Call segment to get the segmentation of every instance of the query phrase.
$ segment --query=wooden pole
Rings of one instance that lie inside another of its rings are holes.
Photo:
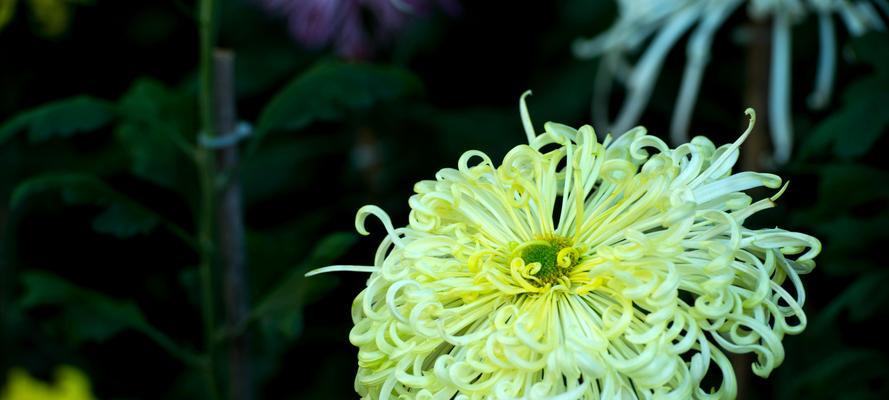
[[[771,54],[771,32],[770,21],[755,21],[748,28],[750,35],[747,49],[746,72],[746,89],[744,95],[745,106],[753,108],[757,114],[757,123],[743,145],[741,156],[741,166],[743,170],[752,171],[761,171],[767,167],[766,162],[769,158],[768,121],[769,107],[768,109],[769,77]],[[737,399],[741,400],[751,398],[750,388],[751,376],[751,363],[754,361],[750,354],[731,354],[730,358],[736,375],[738,391]]]
[[[223,292],[226,323],[229,331],[238,332],[228,338],[227,349],[228,356],[229,398],[235,400],[251,400],[253,392],[249,337],[246,330],[234,329],[243,326],[249,312],[249,297],[247,281],[242,202],[240,181],[237,177],[239,158],[238,143],[233,139],[230,144],[221,146],[215,151],[217,178],[221,177],[217,194],[216,211],[216,222],[219,254],[223,269]],[[214,72],[214,125],[219,135],[226,136],[235,134],[237,126],[234,79],[234,53],[228,50],[216,49],[213,54]]]
[[[753,108],[756,112],[758,122],[743,145],[741,162],[743,170],[754,171],[761,171],[766,167],[765,163],[769,158],[768,121],[769,107],[768,109],[769,77],[771,54],[771,31],[770,20],[755,21],[749,27],[749,41],[747,51],[745,106]]]

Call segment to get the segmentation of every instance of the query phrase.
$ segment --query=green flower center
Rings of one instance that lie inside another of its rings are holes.
[[[553,282],[567,273],[577,264],[578,254],[576,250],[572,247],[572,243],[567,239],[559,237],[554,237],[536,241],[529,243],[522,247],[519,255],[526,264],[539,263],[541,268],[533,275],[545,283]]]

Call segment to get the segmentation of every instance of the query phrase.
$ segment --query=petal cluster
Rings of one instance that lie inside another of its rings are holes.
[[[804,290],[799,276],[812,270],[821,243],[811,236],[777,228],[750,229],[744,223],[754,213],[772,207],[775,196],[756,201],[743,191],[758,188],[783,189],[780,177],[769,174],[731,171],[748,130],[736,142],[718,147],[702,136],[673,149],[640,127],[600,143],[589,125],[576,129],[548,122],[540,135],[528,129],[529,144],[513,148],[498,165],[480,151],[465,152],[456,168],[439,170],[434,179],[416,183],[408,225],[396,229],[382,209],[368,205],[358,211],[356,226],[365,235],[364,220],[372,214],[381,220],[389,233],[380,246],[373,266],[333,266],[316,271],[354,270],[372,272],[366,287],[353,302],[350,340],[359,350],[355,389],[365,399],[538,399],[735,398],[735,376],[725,352],[755,354],[754,372],[764,378],[784,360],[782,337],[805,329]],[[522,101],[525,128],[532,126]]]
[[[671,130],[673,142],[678,143],[688,142],[688,131],[694,105],[710,55],[710,49],[716,33],[730,16],[745,5],[751,18],[758,20],[770,19],[772,27],[769,97],[769,119],[774,149],[774,161],[780,164],[789,160],[792,144],[792,136],[790,96],[791,68],[791,25],[809,15],[817,16],[821,44],[814,89],[808,101],[813,108],[824,108],[830,99],[836,60],[835,18],[841,20],[852,35],[859,36],[870,30],[886,30],[884,19],[889,15],[889,3],[883,0],[681,0],[670,1],[649,0],[618,0],[619,16],[611,28],[595,38],[576,41],[573,52],[581,58],[602,57],[594,97],[595,120],[601,126],[609,126],[621,133],[637,122],[646,105],[665,59],[676,43],[688,33],[687,60],[674,111]],[[620,80],[626,87],[627,95],[615,121],[609,123],[608,106],[613,79]],[[647,46],[634,64],[626,58],[644,46]]]

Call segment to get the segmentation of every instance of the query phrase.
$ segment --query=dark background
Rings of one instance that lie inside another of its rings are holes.
[[[236,52],[238,117],[257,124],[277,106],[282,118],[272,119],[261,143],[253,136],[243,146],[251,149],[239,172],[244,191],[250,290],[256,312],[250,325],[257,398],[352,398],[357,349],[348,344],[351,301],[364,285],[364,274],[346,273],[303,279],[305,271],[332,263],[368,265],[383,234],[376,225],[368,239],[354,234],[354,211],[364,204],[378,204],[391,215],[396,226],[405,224],[413,183],[454,164],[463,150],[480,149],[497,159],[525,139],[518,114],[518,96],[527,89],[535,90],[528,104],[536,125],[552,120],[575,126],[589,123],[589,104],[597,62],[575,60],[569,49],[573,39],[602,32],[615,17],[611,2],[580,0],[549,2],[463,2],[459,16],[436,14],[421,18],[364,62],[342,62],[327,50],[306,50],[288,35],[286,23],[246,0],[221,1],[218,44]],[[2,253],[0,268],[0,375],[15,366],[47,380],[58,365],[73,365],[90,375],[96,396],[103,399],[207,398],[201,374],[159,344],[158,331],[186,352],[199,352],[203,340],[196,250],[168,227],[175,226],[191,236],[199,209],[196,167],[157,130],[170,129],[193,143],[197,129],[198,36],[192,1],[104,1],[72,6],[72,19],[64,33],[51,37],[41,34],[23,1],[13,21],[0,32],[0,122],[0,213]],[[754,227],[778,226],[815,235],[825,244],[815,272],[805,277],[809,326],[801,336],[785,337],[786,359],[767,381],[751,375],[747,366],[738,371],[745,398],[817,399],[889,397],[889,364],[885,331],[889,298],[885,248],[889,234],[889,182],[885,155],[889,97],[889,37],[884,33],[851,38],[838,25],[840,57],[834,97],[826,111],[814,112],[804,107],[814,76],[819,34],[812,18],[794,28],[794,124],[797,135],[793,161],[776,172],[792,183],[777,207],[750,221]],[[746,44],[737,39],[750,26],[745,12],[738,12],[719,32],[693,119],[692,133],[704,133],[718,144],[735,140],[747,122],[743,115],[750,85]],[[671,52],[641,123],[665,139],[685,60],[684,40]],[[103,111],[92,102],[123,108],[143,123]],[[65,102],[77,96],[89,96],[84,104]],[[9,128],[24,116],[30,121],[17,129]],[[765,135],[766,118],[760,117],[759,135]]]

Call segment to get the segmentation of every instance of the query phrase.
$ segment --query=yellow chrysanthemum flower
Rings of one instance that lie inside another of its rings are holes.
[[[69,25],[71,12],[70,7],[70,1],[66,0],[29,0],[31,11],[35,20],[38,24],[41,32],[45,35],[51,37],[59,36],[66,31]]]
[[[376,206],[365,206],[358,211],[356,226],[365,235],[364,220],[372,214],[381,220],[388,232],[377,253],[374,266],[330,266],[309,274],[344,270],[372,272],[366,287],[353,302],[351,342],[359,348],[355,389],[365,399],[644,399],[734,398],[737,381],[725,352],[757,354],[753,371],[764,378],[783,361],[782,336],[801,332],[805,328],[804,291],[799,275],[811,271],[821,243],[811,236],[779,229],[749,229],[743,224],[750,215],[773,206],[777,195],[755,202],[742,191],[759,187],[781,188],[781,177],[755,172],[731,173],[741,146],[755,120],[750,109],[750,128],[734,143],[718,147],[702,136],[673,149],[641,127],[600,143],[590,125],[577,130],[550,121],[542,134],[535,134],[522,96],[520,111],[530,144],[513,148],[498,167],[481,151],[464,152],[456,169],[442,169],[433,180],[416,183],[408,226],[394,229],[388,216]]]
[[[71,17],[70,3],[82,2],[82,0],[28,0],[32,16],[40,33],[48,37],[55,37],[64,33],[67,29],[70,23]],[[17,0],[0,0],[0,30],[2,30],[11,20],[15,13]]]
[[[11,19],[15,12],[16,4],[16,0],[0,0],[0,30],[2,30],[5,26]]]
[[[24,369],[13,369],[9,372],[7,386],[0,395],[0,400],[94,400],[88,378],[80,371],[72,367],[64,366],[57,369],[54,384],[46,383],[33,378]]]

